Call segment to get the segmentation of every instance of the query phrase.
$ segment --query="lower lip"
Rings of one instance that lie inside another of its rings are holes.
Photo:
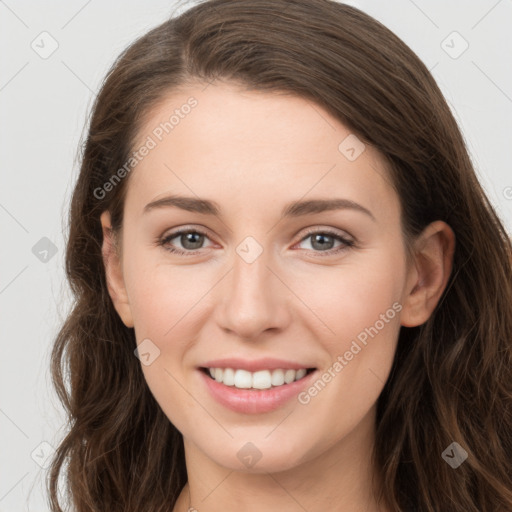
[[[308,374],[301,379],[292,383],[269,389],[264,390],[244,389],[240,389],[233,386],[227,386],[218,382],[210,377],[202,370],[198,370],[211,394],[220,404],[236,412],[247,414],[256,414],[268,412],[275,410],[281,407],[292,398],[297,396],[305,387],[309,385],[316,372],[316,370]]]

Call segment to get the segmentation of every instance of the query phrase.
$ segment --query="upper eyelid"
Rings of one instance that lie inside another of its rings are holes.
[[[195,232],[203,235],[207,237],[211,240],[212,238],[209,233],[207,229],[202,227],[198,228],[194,227],[190,227],[184,226],[186,227],[180,227],[175,229],[168,232],[164,232],[164,233],[159,239],[163,240],[167,239],[171,239],[186,233]]]

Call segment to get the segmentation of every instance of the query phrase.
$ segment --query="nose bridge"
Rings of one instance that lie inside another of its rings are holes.
[[[251,297],[259,299],[268,289],[269,285],[268,280],[270,272],[267,267],[269,264],[269,250],[263,248],[263,246],[252,237],[248,237],[236,247],[233,259],[232,282],[232,296],[237,295],[239,299],[244,300]]]
[[[249,235],[235,249],[232,261],[232,270],[226,278],[225,284],[222,290],[222,312],[220,318],[222,327],[230,330],[245,338],[252,338],[257,336],[263,331],[270,328],[282,327],[284,319],[284,297],[276,278],[267,266],[272,267],[271,250]]]

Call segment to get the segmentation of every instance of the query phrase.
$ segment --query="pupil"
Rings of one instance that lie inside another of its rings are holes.
[[[314,248],[326,249],[326,245],[325,242],[326,238],[328,240],[327,245],[329,245],[329,238],[331,243],[332,243],[332,237],[328,235],[327,236],[322,234],[318,234],[313,237],[313,242],[312,244]],[[320,243],[318,247],[314,247],[316,246],[314,245],[318,243],[319,240],[321,242]]]
[[[202,239],[204,235],[197,233],[188,233],[182,236],[182,243],[185,248],[192,249],[196,249],[201,247]],[[193,238],[197,236],[198,238],[199,236],[199,240],[194,241]],[[192,246],[192,247],[186,245],[191,242]],[[183,240],[185,240],[185,243],[183,243]]]

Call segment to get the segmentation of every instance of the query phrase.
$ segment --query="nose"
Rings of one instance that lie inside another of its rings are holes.
[[[264,250],[254,261],[249,262],[235,252],[231,270],[222,281],[222,285],[218,290],[219,297],[216,313],[217,324],[225,331],[245,340],[259,339],[267,331],[273,330],[277,331],[286,328],[290,320],[289,300],[292,294],[283,283],[284,280],[274,268],[268,257],[269,252]]]

